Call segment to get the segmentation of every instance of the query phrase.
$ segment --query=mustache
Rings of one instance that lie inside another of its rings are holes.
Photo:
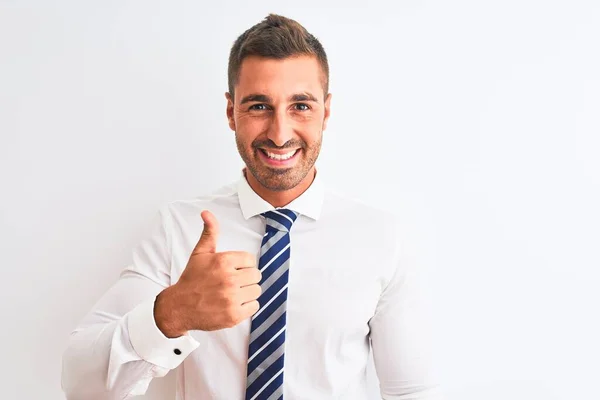
[[[295,140],[291,140],[287,142],[282,146],[278,146],[270,140],[266,141],[259,141],[253,142],[252,146],[257,149],[259,148],[268,149],[272,149],[281,150],[289,148],[300,148],[304,149],[306,147],[306,143]]]

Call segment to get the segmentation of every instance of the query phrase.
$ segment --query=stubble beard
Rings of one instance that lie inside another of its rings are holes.
[[[290,168],[273,168],[266,166],[260,158],[259,149],[252,144],[249,148],[241,141],[236,132],[236,144],[241,157],[246,165],[247,169],[262,186],[269,190],[277,192],[289,190],[295,187],[308,175],[315,163],[320,152],[322,142],[321,138],[311,146],[307,146],[306,142],[302,142],[302,154],[294,167]]]

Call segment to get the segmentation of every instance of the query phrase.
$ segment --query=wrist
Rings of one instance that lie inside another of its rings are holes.
[[[154,316],[155,322],[159,330],[168,338],[176,338],[184,335],[187,331],[178,317],[176,304],[173,300],[173,286],[172,286],[165,289],[157,295],[154,305]]]

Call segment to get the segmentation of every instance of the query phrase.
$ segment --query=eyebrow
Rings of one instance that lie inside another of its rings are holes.
[[[246,96],[241,100],[240,104],[244,104],[250,102],[255,102],[270,103],[272,99],[268,96],[260,94],[251,94],[247,96]]]
[[[272,103],[272,100],[269,96],[261,94],[250,94],[250,95],[243,97],[240,104],[244,104],[250,102]],[[303,92],[290,96],[289,101],[292,102],[310,101],[314,102],[318,102],[317,98],[309,92]]]
[[[314,102],[318,102],[317,98],[310,93],[308,92],[303,92],[305,93],[296,94],[292,95],[289,100],[293,102],[310,101]]]

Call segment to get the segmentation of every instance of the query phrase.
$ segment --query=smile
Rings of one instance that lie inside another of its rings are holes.
[[[298,157],[301,149],[299,148],[286,153],[282,154],[273,153],[263,149],[259,149],[259,153],[261,157],[268,165],[275,166],[289,166],[293,164]]]
[[[291,158],[295,154],[297,149],[290,152],[284,154],[280,154],[272,153],[268,151],[264,150],[264,153],[270,158],[278,160],[285,160]]]

